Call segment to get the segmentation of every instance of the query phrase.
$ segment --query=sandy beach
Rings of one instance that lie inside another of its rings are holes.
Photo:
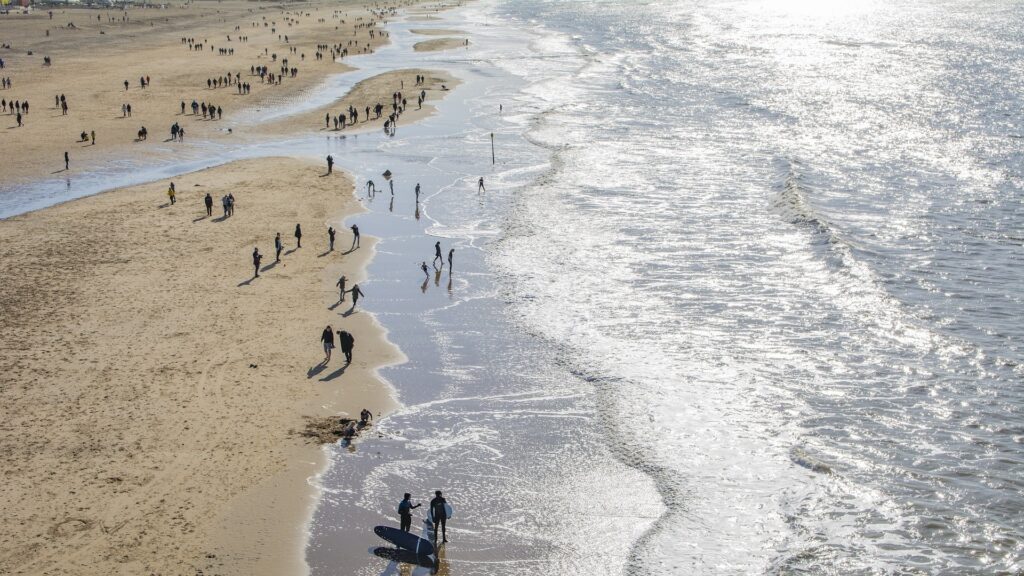
[[[375,374],[375,368],[400,358],[370,314],[346,313],[330,280],[341,274],[358,283],[375,241],[365,236],[360,249],[344,254],[352,239],[348,230],[340,232],[337,250],[327,252],[327,227],[360,210],[344,174],[322,177],[324,168],[289,159],[263,159],[228,165],[176,178],[177,204],[167,203],[167,181],[116,191],[4,221],[0,227],[3,246],[3,384],[2,388],[4,481],[0,497],[7,521],[2,525],[0,571],[7,573],[179,573],[180,568],[213,566],[228,573],[298,573],[302,542],[294,529],[308,513],[312,494],[295,491],[319,466],[318,448],[301,436],[305,418],[336,414],[356,415],[363,407],[378,415],[392,403]],[[318,337],[325,324],[351,332],[357,341],[353,364],[345,369],[339,354],[324,368]],[[230,192],[237,198],[236,214],[226,219],[220,215],[219,197]],[[261,278],[253,278],[249,254],[255,245],[266,255]],[[273,261],[273,234],[280,231],[287,247],[279,264]],[[218,199],[217,213],[207,218],[202,200],[207,192]],[[292,235],[296,222],[304,225],[307,235],[300,250]]]
[[[236,162],[151,183],[116,190],[0,221],[0,329],[0,459],[3,463],[0,503],[6,520],[0,528],[0,574],[304,574],[304,529],[317,498],[309,479],[323,467],[322,434],[339,418],[356,418],[364,408],[379,416],[394,408],[395,402],[376,370],[403,359],[373,316],[338,302],[337,278],[345,274],[350,286],[363,280],[376,240],[363,235],[360,249],[348,252],[353,236],[342,221],[361,212],[350,176],[336,170],[329,175],[320,159],[267,158]],[[190,139],[244,139],[244,130],[229,130],[233,113],[276,105],[315,87],[328,75],[351,70],[344,62],[314,58],[320,44],[362,52],[388,41],[382,27],[392,7],[376,6],[373,14],[355,2],[291,5],[196,2],[183,6],[122,11],[59,10],[0,18],[0,38],[14,47],[0,51],[14,85],[0,97],[32,103],[21,128],[10,113],[0,135],[5,150],[3,183],[28,182],[63,172],[63,152],[69,151],[71,173],[126,156],[144,162],[148,146],[171,145],[167,128],[177,121]],[[459,81],[439,70],[406,69],[371,77],[336,102],[332,109],[391,102],[392,92],[404,89],[414,96],[400,125],[424,118]],[[346,367],[340,350],[326,366],[318,337],[326,324],[355,335],[354,363]],[[324,111],[251,128],[264,136],[321,129]],[[284,56],[299,73],[274,85],[250,74],[250,66],[265,65],[278,74]],[[194,100],[224,107],[224,119],[205,119],[179,107]],[[231,193],[237,202],[235,215],[224,217],[220,198]],[[228,86],[207,88],[206,80],[230,75],[239,74]],[[260,278],[253,278],[252,248],[263,253]],[[274,263],[274,233],[286,244],[280,263]],[[335,251],[328,251],[327,226],[338,230]],[[292,234],[298,222],[305,231],[301,249]],[[68,99],[67,116],[53,99],[61,93]],[[422,109],[413,100],[421,88],[427,95]],[[203,200],[208,193],[215,202],[208,217]],[[166,195],[171,181],[177,190],[173,206]],[[238,94],[237,82],[250,84],[249,94]],[[141,125],[150,131],[146,141],[136,138]],[[360,123],[359,130],[383,123],[382,119]],[[121,114],[124,103],[132,104],[132,117]],[[193,51],[183,37],[204,47]],[[83,131],[97,136],[80,142]]]

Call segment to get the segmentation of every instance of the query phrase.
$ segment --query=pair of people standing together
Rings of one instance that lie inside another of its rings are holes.
[[[429,502],[430,518],[433,524],[434,534],[434,540],[436,544],[439,528],[442,535],[442,541],[447,543],[446,530],[446,521],[448,517],[447,501],[443,496],[441,490],[435,491],[435,497]],[[419,507],[423,504],[411,504],[411,493],[405,493],[403,499],[398,506],[398,511],[400,518],[400,529],[406,532],[410,531],[412,518],[411,511]]]
[[[354,345],[354,337],[347,331],[341,330],[337,332],[339,345],[346,358],[346,365],[351,364]],[[329,324],[322,333],[321,338],[325,354],[325,360],[321,363],[326,364],[330,361],[332,351],[335,345],[334,331]]]

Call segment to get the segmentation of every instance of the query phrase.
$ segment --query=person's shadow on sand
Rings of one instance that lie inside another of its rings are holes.
[[[196,223],[206,219],[209,217],[204,215],[192,220],[193,223]]]
[[[274,261],[264,266],[260,269],[261,272],[265,272],[272,269],[277,266],[278,261]]]
[[[321,362],[307,371],[307,378],[311,379],[319,374],[324,371],[327,367],[327,362]]]
[[[249,278],[249,279],[239,283],[236,287],[241,287],[250,285],[257,277],[253,277]]]
[[[328,310],[333,311],[339,307],[342,303],[343,302],[339,301],[335,303],[328,307]]]
[[[347,364],[320,379],[321,382],[325,382],[330,381],[339,377],[344,374],[348,366]]]

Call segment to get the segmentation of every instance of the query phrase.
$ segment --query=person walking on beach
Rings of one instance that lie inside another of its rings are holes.
[[[328,170],[328,174],[331,174],[332,172],[334,161],[333,156],[329,155],[326,158]]]
[[[346,288],[345,288],[347,280],[346,276],[342,275],[336,284],[340,289],[339,298],[339,302],[344,302],[345,298]]]
[[[440,525],[443,541],[447,543],[446,532],[446,521],[447,519],[446,500],[442,495],[442,491],[435,491],[435,496],[430,502],[430,510],[433,522],[434,532],[434,540],[436,545],[438,533],[438,528]]]
[[[424,273],[427,278],[429,279],[429,275],[428,268],[424,260],[422,263],[421,261],[421,269]]]
[[[329,245],[329,251],[333,251],[334,247],[336,231],[332,227],[328,227]]]
[[[443,268],[444,261],[440,244],[440,240],[435,243],[435,257],[433,261],[432,260],[432,264],[436,269],[437,265],[437,262],[439,259]]]
[[[331,353],[334,347],[334,333],[332,328],[329,324],[322,333],[321,340],[325,354],[325,358],[322,362],[322,364],[328,364],[331,358]]]
[[[169,198],[171,205],[174,205],[176,201],[176,193],[175,188],[173,183],[171,183],[168,189],[167,194]]]
[[[351,246],[350,251],[352,251],[360,246],[360,234],[359,229],[357,225],[353,224],[351,228],[353,235],[353,241]]]
[[[294,235],[297,241],[297,248],[301,248],[301,241],[302,233],[301,229],[300,224],[296,224],[296,229],[295,227]]]
[[[346,361],[346,366],[351,364],[354,345],[354,339],[353,335],[346,331],[338,331],[339,342],[342,353],[345,355]]]
[[[207,217],[212,216],[213,199],[209,192],[207,193],[204,199],[206,209]]]
[[[93,146],[96,144],[96,135],[95,130],[91,130],[90,133],[90,141]]]
[[[354,310],[356,306],[358,299],[364,295],[359,288],[358,284],[353,284],[353,288],[349,291],[352,295],[353,302],[352,306],[352,310]]]
[[[65,171],[69,170],[69,155],[67,151],[65,151],[64,154]],[[20,126],[20,122],[19,120],[19,124]]]
[[[452,264],[453,258],[454,248],[453,248],[449,250],[448,257],[449,271],[451,274],[452,270]]]
[[[255,247],[253,253],[254,277],[259,277],[259,269],[262,258],[262,256],[259,252],[258,247]]]
[[[481,191],[485,192],[486,190],[484,184],[484,178],[481,176],[478,181],[478,192],[482,192]]]
[[[412,517],[411,510],[420,507],[420,503],[414,505],[411,502],[411,493],[405,493],[402,500],[398,506],[398,513],[400,517],[400,529],[406,532],[410,532]]]
[[[279,262],[281,253],[283,249],[283,245],[279,231],[275,237],[275,250],[276,254],[275,258],[275,262]]]

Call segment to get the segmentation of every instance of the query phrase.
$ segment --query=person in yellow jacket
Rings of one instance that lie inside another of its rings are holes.
[[[167,193],[171,205],[175,204],[176,198],[175,187],[172,181],[169,186]]]

